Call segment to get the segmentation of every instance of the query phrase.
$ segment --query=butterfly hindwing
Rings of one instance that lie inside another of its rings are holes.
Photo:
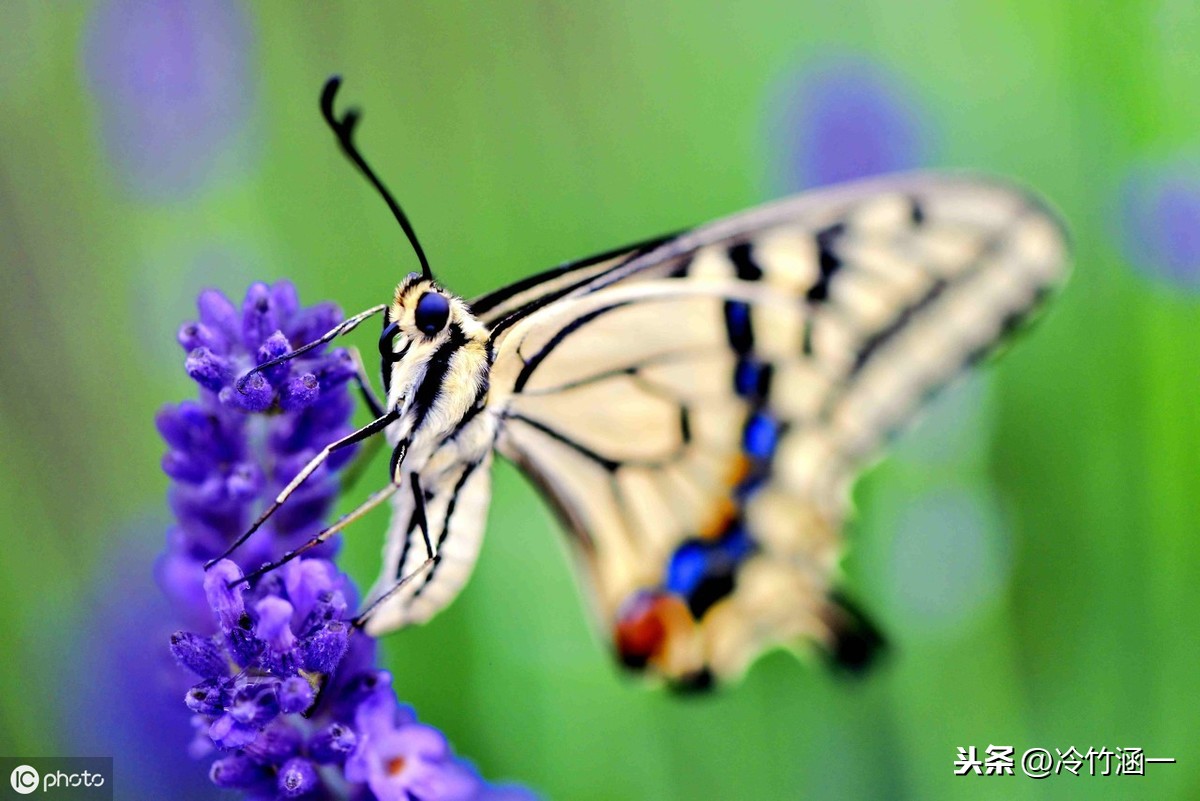
[[[926,398],[990,348],[1062,275],[1066,256],[1062,233],[1053,217],[1025,193],[989,180],[916,175],[811,193],[668,238],[564,268],[476,302],[493,333],[494,359],[488,409],[499,418],[498,449],[537,482],[566,524],[595,591],[597,610],[626,664],[652,666],[673,679],[737,676],[763,647],[810,638],[834,650],[851,613],[831,600],[851,482],[891,432],[908,420]]]

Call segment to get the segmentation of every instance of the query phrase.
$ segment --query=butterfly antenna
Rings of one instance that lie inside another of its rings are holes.
[[[407,216],[395,198],[367,163],[355,144],[353,139],[355,127],[361,118],[361,114],[358,109],[352,108],[339,118],[334,109],[334,101],[341,84],[341,76],[333,76],[328,79],[321,93],[320,106],[324,118],[334,133],[344,154],[352,161],[363,175],[369,180],[385,201],[407,237],[420,262],[423,276],[429,280],[433,277],[426,255]]]

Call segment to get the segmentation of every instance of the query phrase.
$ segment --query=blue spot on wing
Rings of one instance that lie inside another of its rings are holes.
[[[710,554],[704,544],[694,539],[682,544],[674,553],[668,566],[666,580],[666,588],[686,598],[692,593],[710,571]]]
[[[734,374],[734,385],[735,391],[740,397],[759,402],[764,401],[768,393],[772,369],[770,364],[765,364],[747,356],[743,356],[737,363]]]
[[[689,540],[679,545],[668,564],[664,584],[665,589],[685,599],[694,616],[697,620],[715,603],[733,592],[738,565],[755,550],[756,546],[746,529],[739,524],[733,526],[717,541]]]
[[[761,411],[750,416],[745,425],[743,436],[743,449],[747,456],[759,460],[766,461],[771,458],[778,441],[779,429],[779,424],[766,413]]]
[[[724,312],[728,339],[730,346],[736,353],[745,354],[753,348],[754,340],[751,319],[751,310],[748,303],[737,301],[729,301],[724,304]]]
[[[748,397],[753,392],[757,382],[757,377],[758,365],[754,362],[744,359],[739,361],[735,369],[734,380],[735,389],[738,395],[744,397]]]
[[[734,494],[737,501],[743,504],[766,483],[769,477],[769,470],[761,466],[753,466],[748,474],[738,485],[735,489]]]
[[[742,525],[736,525],[727,532],[716,544],[722,556],[731,563],[739,562],[749,556],[756,546],[746,530]]]

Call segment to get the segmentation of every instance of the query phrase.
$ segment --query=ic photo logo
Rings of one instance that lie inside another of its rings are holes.
[[[13,790],[19,794],[26,795],[32,793],[37,790],[40,784],[40,776],[37,770],[28,765],[20,765],[13,769],[10,775],[10,783]]]
[[[81,801],[113,801],[113,759],[109,757],[27,757],[0,757],[0,798],[8,799],[26,795],[34,799]],[[3,788],[2,780],[8,774],[11,792]]]

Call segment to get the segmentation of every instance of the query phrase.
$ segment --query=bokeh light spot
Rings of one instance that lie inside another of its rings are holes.
[[[252,36],[248,19],[239,6],[226,0],[197,3],[150,3],[133,0],[108,0],[94,9],[84,40],[84,64],[88,84],[99,105],[102,136],[117,177],[130,191],[159,201],[190,196],[207,184],[224,161],[235,162],[244,168],[248,150],[245,134],[253,103],[253,84],[249,68]]]
[[[778,104],[781,112],[772,135],[781,150],[787,188],[794,189],[837,183],[867,176],[915,168],[927,162],[933,148],[932,131],[922,104],[900,76],[873,62],[857,58],[844,58],[816,63],[788,80]]]
[[[937,633],[957,629],[971,622],[1000,596],[1007,582],[1010,568],[1010,550],[1007,525],[992,495],[978,489],[946,488],[931,493],[914,501],[897,519],[890,551],[887,587],[898,623],[915,632]]]
[[[1126,180],[1120,190],[1120,218],[1121,244],[1126,259],[1139,273],[1175,287],[1193,292],[1200,291],[1200,162],[1184,162],[1136,170]]]
[[[916,423],[909,428],[901,431],[892,449],[893,458],[922,468],[946,468],[960,471],[986,459],[993,421],[990,387],[991,375],[984,371],[973,371],[962,376],[937,394],[919,414]]]

